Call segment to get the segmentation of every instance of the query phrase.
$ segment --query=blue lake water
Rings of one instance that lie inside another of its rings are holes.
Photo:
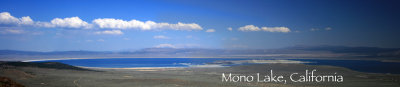
[[[209,65],[214,62],[221,61],[232,61],[249,60],[253,60],[246,58],[107,58],[105,59],[77,59],[59,60],[55,60],[35,61],[38,62],[59,62],[76,66],[93,67],[116,68],[123,68],[144,67],[188,67],[200,65]],[[291,60],[296,61],[313,62],[311,63],[304,63],[310,65],[329,65],[343,67],[358,71],[364,72],[381,73],[385,73],[400,74],[400,63],[390,62],[371,61],[367,60],[331,60],[309,59],[288,59]],[[227,63],[225,64],[220,64],[220,66],[230,66],[248,64],[252,63],[234,64]],[[254,59],[257,60],[262,60],[260,59]],[[262,59],[265,60],[267,59]]]

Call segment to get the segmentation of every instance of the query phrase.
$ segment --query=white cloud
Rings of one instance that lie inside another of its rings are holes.
[[[158,36],[153,36],[154,39],[171,39],[169,37],[161,35],[156,35]]]
[[[331,27],[327,27],[326,26],[325,30],[329,31],[333,29]]]
[[[101,28],[105,28],[120,29],[137,28],[143,29],[146,30],[146,29],[150,29],[150,25],[154,23],[155,22],[149,22],[145,23],[140,21],[134,20],[129,21],[125,21],[120,19],[104,18],[105,19],[97,19],[93,20],[93,23],[99,27]]]
[[[177,47],[171,44],[160,44],[153,47],[158,48],[175,48]]]
[[[327,27],[325,28],[320,29],[318,28],[311,28],[310,31],[315,31],[324,30],[329,31],[333,29],[331,27]]]
[[[30,26],[50,28],[58,27],[61,28],[72,28],[93,29],[129,29],[150,30],[185,30],[189,31],[196,30],[202,30],[203,28],[199,25],[195,23],[183,23],[179,22],[175,24],[166,23],[162,22],[158,23],[153,21],[141,21],[133,19],[129,21],[121,20],[123,19],[103,18],[99,18],[92,21],[92,23],[87,23],[89,22],[84,21],[78,17],[60,18],[56,18],[48,22],[34,21],[28,16],[17,18],[11,15],[10,13],[6,12],[1,12],[0,15],[0,24],[14,25],[23,26]]]
[[[35,23],[34,22],[29,16],[26,16],[19,19],[20,20],[19,24],[27,25],[31,25]]]
[[[288,28],[286,27],[260,27],[262,28],[252,25],[248,25],[241,27],[237,30],[242,31],[246,31],[244,32],[249,31],[259,31],[274,32],[281,32],[285,33],[290,32],[292,31]]]
[[[281,32],[285,33],[290,32],[290,29],[286,27],[264,27],[260,28],[264,31],[271,32]]]
[[[241,27],[237,30],[242,31],[260,31],[260,28],[256,26],[252,25],[248,25]]]
[[[51,28],[55,27],[68,28],[89,28],[90,26],[90,24],[82,20],[78,17],[63,18],[56,18],[52,20],[49,22],[42,22],[38,21],[36,22],[32,20],[29,16],[25,16],[20,18],[17,18],[11,15],[10,13],[6,12],[1,12],[0,15],[0,24],[5,24],[21,26],[31,26],[42,27]]]
[[[310,31],[318,31],[320,29],[316,28],[311,28]]]
[[[215,32],[215,29],[209,29],[204,32]]]
[[[231,28],[233,27],[231,27],[226,28],[230,31],[234,30]]]
[[[188,31],[195,30],[202,30],[202,27],[197,24],[193,23],[189,23],[187,24],[179,22],[176,24],[162,23],[158,23],[151,21],[147,21],[145,22],[137,20],[132,19],[134,20],[127,21],[119,19],[105,18],[99,18],[101,19],[97,19],[93,20],[93,24],[97,25],[100,28],[120,29],[131,29],[150,30],[160,30],[164,29],[179,30],[190,30]]]
[[[29,25],[33,24],[33,20],[28,16],[20,17],[22,18],[17,18],[11,15],[10,13],[6,12],[1,12],[0,15],[0,24],[4,24],[17,25]]]
[[[0,23],[5,24],[17,24],[19,21],[19,19],[14,17],[10,15],[11,14],[7,12],[3,12],[1,13],[0,14]]]
[[[78,17],[69,17],[71,18],[66,18],[60,19],[62,18],[56,18],[52,20],[51,19],[51,24],[56,27],[71,28],[88,28],[91,26],[88,23],[82,20]]]
[[[121,35],[124,33],[120,30],[106,30],[104,31],[99,31],[94,33],[97,34],[103,34],[116,35]]]

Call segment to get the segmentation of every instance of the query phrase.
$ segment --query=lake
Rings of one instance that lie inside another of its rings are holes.
[[[400,63],[392,62],[384,62],[368,60],[332,60],[310,59],[289,59],[282,61],[278,61],[271,59],[260,59],[238,58],[106,58],[102,59],[75,59],[57,60],[53,60],[33,61],[36,62],[59,62],[75,66],[90,67],[113,68],[127,68],[150,67],[226,67],[238,65],[252,64],[269,63],[303,63],[309,65],[329,65],[343,67],[358,71],[364,72],[381,73],[385,73],[400,74],[400,69],[397,69],[400,67]]]

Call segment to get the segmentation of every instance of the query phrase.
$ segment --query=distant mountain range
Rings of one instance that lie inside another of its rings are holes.
[[[367,47],[357,47],[335,46],[294,46],[278,49],[240,49],[213,49],[191,48],[147,48],[139,50],[133,51],[122,51],[118,52],[106,51],[63,51],[43,52],[27,51],[5,50],[0,50],[0,60],[7,60],[7,58],[11,59],[18,60],[18,58],[55,58],[78,57],[244,57],[242,58],[251,57],[273,57],[277,58],[282,57],[306,57],[310,58],[319,57],[389,57],[400,58],[400,48],[389,48]]]

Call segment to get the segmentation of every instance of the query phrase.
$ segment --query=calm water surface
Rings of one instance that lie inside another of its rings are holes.
[[[76,66],[93,67],[116,68],[123,68],[144,67],[190,67],[194,65],[207,65],[208,63],[212,63],[218,61],[229,61],[246,60],[250,60],[247,58],[108,58],[104,59],[77,59],[61,60],[57,60],[35,61],[38,62],[59,62]],[[307,63],[305,64],[312,65],[327,65],[338,66],[348,68],[354,70],[363,72],[382,73],[387,73],[400,74],[400,63],[388,62],[373,61],[365,60],[331,60],[309,59],[288,59],[290,60],[310,62],[313,62],[311,63]],[[222,64],[219,66],[228,66],[241,65],[243,64]],[[261,59],[256,59],[259,60]]]

